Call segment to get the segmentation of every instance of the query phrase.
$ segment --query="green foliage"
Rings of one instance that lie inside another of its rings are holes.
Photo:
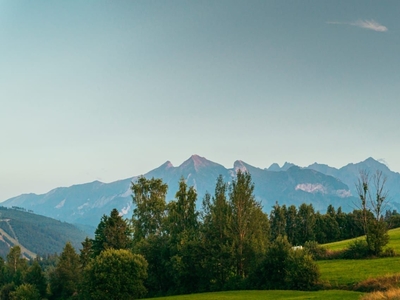
[[[304,250],[291,250],[289,255],[286,261],[286,270],[285,285],[286,289],[305,290],[310,290],[315,289],[318,283],[320,275],[319,269],[313,260],[311,255],[307,254]]]
[[[117,209],[112,209],[110,216],[103,215],[103,216],[95,232],[95,237],[92,241],[92,247],[93,255],[96,256],[100,254],[103,250],[110,249],[129,249],[132,245],[131,232],[126,220],[121,217]]]
[[[84,281],[82,295],[85,299],[100,300],[108,300],[113,299],[117,300],[124,299],[136,299],[145,295],[146,291],[143,282],[147,276],[147,263],[143,256],[135,254],[127,250],[122,249],[118,250],[114,249],[107,249],[99,254],[95,259],[88,264],[84,271]]]
[[[239,170],[236,179],[232,181],[229,197],[229,202],[231,214],[231,233],[233,253],[233,257],[236,269],[235,275],[245,278],[257,264],[257,260],[265,251],[269,241],[269,224],[267,216],[262,211],[260,203],[255,200],[253,192],[254,186],[249,173],[244,173]]]
[[[37,254],[60,253],[67,241],[70,241],[73,246],[78,249],[82,240],[84,239],[86,234],[82,231],[78,229],[73,225],[53,219],[32,213],[13,209],[8,209],[4,207],[0,207],[1,216],[0,229],[3,230],[13,238],[17,238],[19,243],[31,251]],[[3,241],[0,241],[0,256],[5,258],[8,252],[9,248]],[[8,241],[9,244],[14,245],[12,242]]]
[[[140,176],[136,183],[132,183],[131,187],[133,194],[133,204],[136,206],[133,212],[133,219],[132,217],[134,232],[134,238],[136,242],[151,235],[160,235],[162,230],[162,225],[165,215],[166,203],[165,199],[168,188],[168,186],[161,181],[163,180],[153,178],[149,180],[142,176]]]
[[[35,260],[31,266],[28,269],[24,276],[24,283],[28,285],[25,289],[31,289],[30,285],[31,286],[34,287],[40,297],[44,298],[46,295],[47,282],[44,274],[37,260]]]
[[[382,252],[384,246],[388,244],[389,240],[389,236],[388,236],[386,223],[382,220],[378,220],[374,219],[368,223],[368,235],[367,233],[366,239],[370,252],[374,255],[379,256]]]
[[[327,249],[320,245],[315,241],[309,241],[304,244],[304,250],[308,252],[313,258],[313,259],[318,260],[326,258],[327,253]]]
[[[271,240],[275,240],[280,234],[282,236],[286,234],[286,214],[287,216],[286,210],[286,206],[280,207],[277,201],[270,214],[270,224],[271,236]]]
[[[16,284],[14,282],[10,282],[10,283],[5,284],[1,287],[0,294],[0,300],[12,300],[12,292],[14,292],[16,288]]]
[[[71,297],[78,292],[78,287],[80,282],[81,276],[81,271],[79,257],[75,250],[70,243],[67,243],[64,248],[63,252],[61,254],[58,262],[55,269],[50,273],[50,277],[49,281],[50,285],[51,295],[50,299],[67,299]]]
[[[318,267],[313,260],[311,256],[308,252],[300,249],[293,249],[286,237],[278,236],[276,240],[271,244],[262,263],[258,265],[258,266],[254,273],[249,277],[250,285],[255,288],[260,289],[288,289],[311,290],[317,285],[320,275]]]
[[[10,293],[11,295],[12,300],[38,300],[42,299],[42,298],[38,290],[35,285],[30,284],[26,283],[19,286],[14,291]]]
[[[17,285],[21,284],[22,283],[22,279],[23,273],[27,268],[27,264],[26,260],[22,258],[21,253],[21,249],[19,246],[15,246],[10,248],[9,254],[7,255],[6,264],[5,263],[6,268],[6,272],[8,279],[9,282],[12,281]]]
[[[371,253],[368,245],[366,241],[362,239],[357,239],[355,240],[349,244],[348,248],[342,253],[343,258],[350,259],[360,259],[368,257]]]
[[[213,198],[207,193],[203,200],[203,209],[204,213],[203,222],[202,233],[204,237],[203,243],[203,263],[205,282],[204,284],[208,290],[221,290],[224,286],[233,272],[232,263],[232,250],[230,233],[231,231],[231,214],[229,204],[226,196],[227,190],[227,185],[223,181],[222,176],[218,176]]]

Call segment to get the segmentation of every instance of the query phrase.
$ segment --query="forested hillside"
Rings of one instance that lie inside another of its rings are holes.
[[[22,251],[26,257],[34,256],[38,254],[42,254],[57,253],[61,252],[67,241],[70,241],[73,246],[78,249],[82,240],[86,237],[86,233],[78,229],[73,225],[29,212],[25,211],[21,208],[16,208],[8,209],[4,207],[0,207],[0,256],[4,258],[8,254],[9,248],[15,245],[21,245]]]

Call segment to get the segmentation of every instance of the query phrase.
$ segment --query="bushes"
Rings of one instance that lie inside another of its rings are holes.
[[[357,239],[349,244],[349,247],[345,250],[343,254],[343,258],[348,259],[358,259],[365,258],[369,256],[370,256],[370,252],[369,247],[366,241],[361,239]]]
[[[314,289],[318,283],[319,277],[320,275],[318,267],[313,260],[311,255],[306,251],[302,249],[294,250],[291,246],[286,237],[278,236],[276,240],[272,243],[268,249],[264,260],[257,268],[254,273],[250,275],[249,280],[251,288],[260,289],[285,289],[308,290]]]
[[[385,291],[395,288],[397,288],[400,284],[400,274],[394,274],[396,275],[385,276],[374,278],[370,278],[366,280],[362,281],[358,283],[354,286],[353,290],[363,292]]]

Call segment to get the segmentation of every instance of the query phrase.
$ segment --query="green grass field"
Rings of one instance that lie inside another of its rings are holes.
[[[337,300],[341,299],[345,300],[349,299],[359,299],[362,293],[349,291],[335,290],[331,290],[327,291],[308,292],[296,291],[233,291],[225,292],[205,293],[186,295],[157,298],[155,299],[170,300],[240,300],[255,299],[253,300],[262,299],[294,299],[298,300],[305,299],[328,299]]]
[[[391,257],[387,258],[368,259],[356,260],[334,260],[318,261],[317,264],[319,265],[321,273],[321,281],[328,282],[334,287],[351,287],[356,283],[371,278],[393,274],[400,273],[400,257]],[[390,239],[387,247],[393,248],[400,255],[400,228],[398,228],[388,231]],[[341,250],[346,248],[355,239],[346,240],[322,245],[328,249],[333,250]],[[365,237],[360,237],[357,239],[364,238]]]
[[[400,254],[400,228],[396,228],[388,231],[389,237],[389,243],[387,247],[393,248],[396,252]],[[323,246],[328,249],[333,250],[340,250],[344,249],[348,247],[348,244],[357,239],[363,239],[366,237],[358,237],[358,238],[335,242],[322,245]]]
[[[328,282],[334,287],[351,287],[356,283],[367,279],[391,274],[400,273],[400,257],[391,257],[387,258],[370,259],[354,260],[332,260],[318,261],[317,263],[320,269],[321,275],[321,281]]]

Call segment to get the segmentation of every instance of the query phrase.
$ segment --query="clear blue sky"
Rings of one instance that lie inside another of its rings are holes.
[[[232,0],[188,1],[101,1],[0,0],[0,201],[26,192],[44,193],[55,187],[98,180],[107,182],[142,174],[169,160],[177,166],[194,153],[231,168],[236,159],[264,168],[275,162],[282,165],[286,160],[302,166],[318,162],[338,167],[372,157],[385,160],[392,170],[400,171],[400,1],[238,1]]]

